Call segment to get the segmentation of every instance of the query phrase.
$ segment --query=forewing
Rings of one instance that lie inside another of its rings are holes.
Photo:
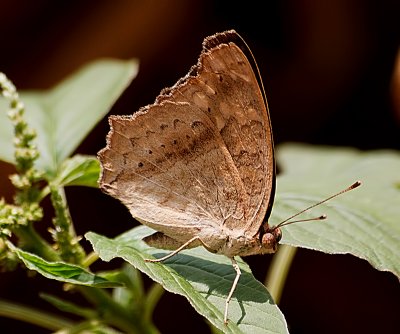
[[[111,130],[107,139],[107,147],[98,153],[102,168],[100,187],[106,192],[122,201],[129,209],[132,215],[143,220],[151,227],[181,241],[185,241],[207,229],[213,234],[218,234],[225,227],[239,234],[256,234],[268,209],[272,205],[274,182],[274,166],[272,136],[266,103],[251,64],[240,48],[229,39],[239,36],[232,31],[212,36],[206,39],[197,65],[174,86],[163,91],[154,104],[141,109],[131,117],[110,116]]]

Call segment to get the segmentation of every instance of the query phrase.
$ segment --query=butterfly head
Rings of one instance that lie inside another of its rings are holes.
[[[282,234],[281,230],[278,226],[270,228],[267,228],[264,234],[262,234],[261,239],[261,245],[262,247],[271,251],[274,252],[277,250],[280,239],[281,241]]]

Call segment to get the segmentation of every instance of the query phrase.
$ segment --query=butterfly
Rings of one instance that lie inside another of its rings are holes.
[[[111,129],[107,137],[107,146],[98,153],[102,169],[99,187],[106,193],[120,200],[135,218],[157,231],[144,239],[148,245],[173,251],[164,258],[148,260],[154,262],[162,261],[187,248],[202,246],[211,252],[225,255],[231,259],[236,276],[226,300],[224,322],[228,322],[228,306],[241,274],[240,269],[234,257],[276,252],[282,234],[280,228],[296,215],[276,226],[269,226],[268,221],[274,200],[276,177],[273,137],[267,102],[259,71],[254,58],[246,43],[233,29],[207,37],[203,43],[203,49],[195,66],[172,87],[163,90],[153,104],[144,107],[131,116],[110,116],[109,121]]]

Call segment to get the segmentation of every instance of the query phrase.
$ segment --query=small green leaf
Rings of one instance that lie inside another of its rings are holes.
[[[136,75],[138,66],[134,60],[127,61],[117,60],[100,60],[89,64],[72,75],[50,90],[46,91],[32,91],[20,92],[20,96],[26,107],[25,112],[26,119],[31,128],[35,129],[37,133],[37,144],[40,154],[36,164],[37,169],[47,171],[49,175],[55,175],[62,162],[70,156],[95,125],[99,121],[104,117],[118,98]],[[9,107],[4,99],[0,99],[0,159],[12,163],[14,162],[14,150],[12,145],[13,131],[5,112]]]
[[[64,312],[66,312],[80,316],[89,319],[95,318],[97,314],[93,309],[80,306],[52,295],[44,293],[40,293],[40,297],[48,302],[58,309]]]
[[[91,242],[94,249],[105,262],[117,257],[121,257],[160,284],[168,291],[185,296],[195,309],[199,313],[208,319],[212,324],[226,333],[287,333],[287,325],[282,314],[263,285],[254,278],[248,266],[241,260],[237,261],[242,271],[242,275],[229,307],[229,325],[224,325],[223,316],[226,298],[231,287],[235,276],[235,272],[228,258],[208,252],[202,247],[183,251],[163,263],[148,263],[143,260],[157,254],[157,256],[169,252],[149,247],[140,239],[153,232],[148,227],[139,226],[114,239],[110,239],[92,232],[86,233],[86,238]]]
[[[61,165],[59,173],[53,183],[57,184],[60,186],[81,186],[98,187],[98,181],[100,170],[100,166],[97,158],[93,156],[76,155],[71,158],[65,160]]]
[[[366,152],[345,148],[316,147],[303,145],[285,144],[277,148],[277,160],[282,172],[277,181],[277,194],[270,221],[274,225],[314,203],[323,199],[345,188],[357,180],[362,180],[362,186],[311,210],[297,218],[315,217],[326,213],[329,219],[322,221],[294,224],[282,228],[282,243],[322,251],[328,253],[343,254],[348,253],[368,261],[378,270],[389,271],[400,277],[400,192],[396,186],[400,178],[400,152],[386,150]]]
[[[36,271],[47,278],[57,280],[62,282],[80,285],[103,288],[120,286],[119,283],[109,281],[88,271],[82,267],[62,262],[50,262],[45,260],[34,254],[22,250],[7,242],[9,247],[25,265],[28,269]]]

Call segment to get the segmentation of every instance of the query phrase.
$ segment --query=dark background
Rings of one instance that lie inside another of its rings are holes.
[[[130,114],[142,106],[153,102],[162,88],[174,84],[197,60],[203,38],[216,32],[234,28],[245,38],[257,59],[267,93],[276,143],[290,141],[349,146],[365,149],[386,148],[400,149],[399,127],[400,123],[400,65],[395,66],[399,42],[399,1],[380,1],[306,1],[189,1],[181,0],[159,1],[20,1],[2,0],[0,4],[0,69],[10,77],[19,89],[47,89],[88,61],[106,56],[125,59],[136,57],[140,59],[140,73],[112,110],[111,114]],[[396,333],[399,327],[400,298],[398,279],[392,274],[374,270],[367,262],[348,255],[330,255],[299,249],[289,275],[280,306],[285,315],[292,333]],[[123,206],[94,189],[70,188],[67,193],[73,219],[80,235],[90,230],[110,236],[114,236],[132,227],[132,220]],[[156,309],[155,320],[162,333],[204,333],[208,330],[201,317],[195,313],[183,297],[165,294]],[[53,310],[37,296],[37,290],[61,294],[60,286],[38,276],[28,277],[23,269],[16,272],[0,274],[0,297]],[[105,118],[78,149],[80,153],[94,154],[104,146],[108,125]],[[16,332],[43,333],[48,332],[16,321],[0,318],[1,333]],[[268,256],[247,258],[259,280],[263,281],[270,260]],[[10,200],[12,195],[7,176],[13,168],[3,162],[0,166],[0,181],[3,195]]]

